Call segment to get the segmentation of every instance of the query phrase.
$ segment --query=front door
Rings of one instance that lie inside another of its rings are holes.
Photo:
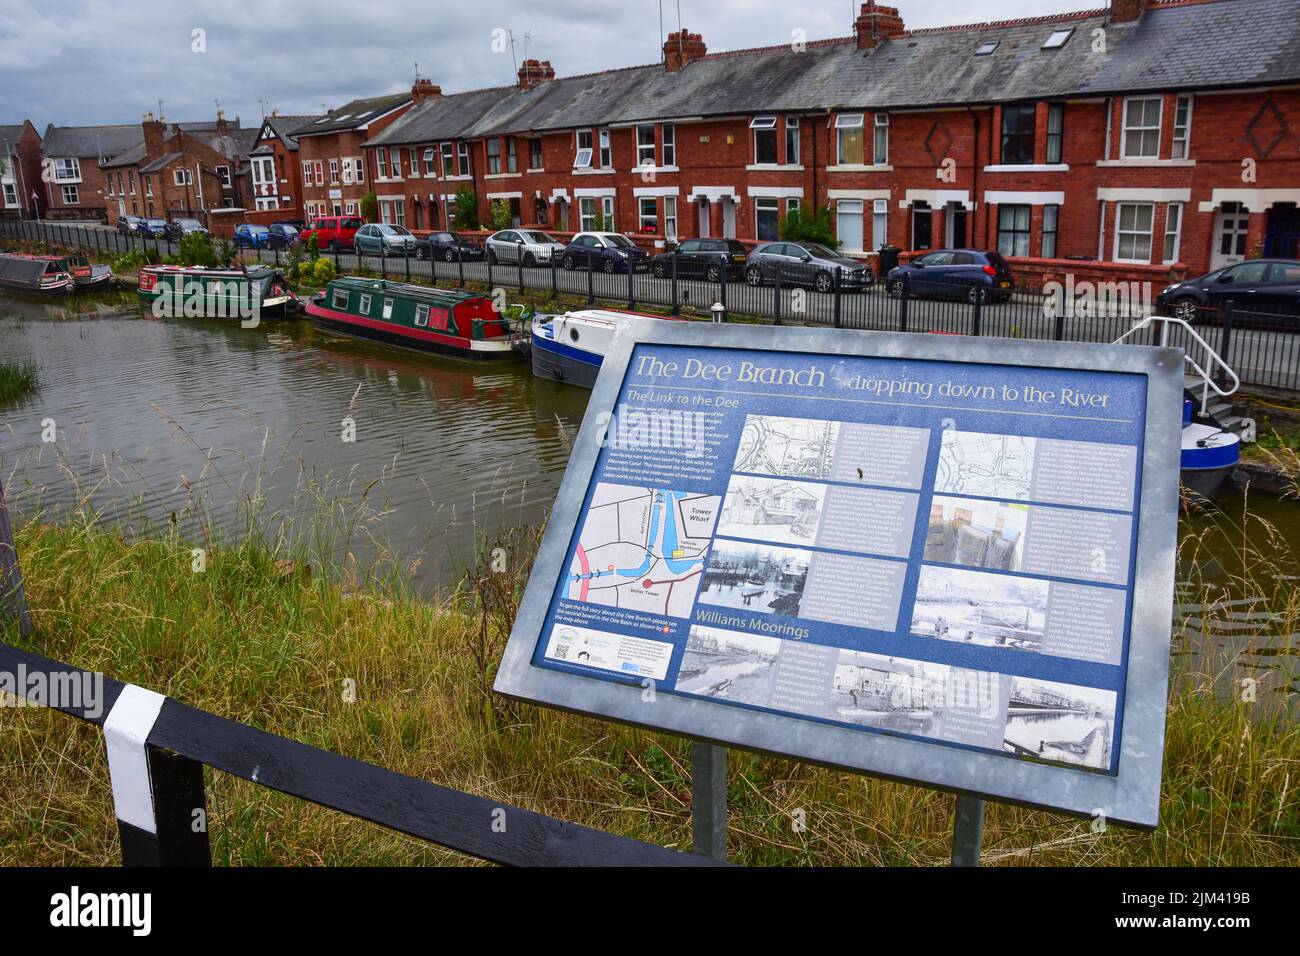
[[[946,235],[946,246],[951,249],[958,249],[966,247],[967,216],[965,207],[960,204],[954,203],[948,205],[945,211]]]
[[[724,198],[722,201],[723,217],[724,221],[723,230],[723,237],[729,239],[736,239],[736,203],[733,199]]]
[[[711,224],[711,204],[709,200],[705,198],[701,198],[697,201],[698,209],[699,237],[706,238],[712,237]]]
[[[1243,261],[1245,257],[1249,219],[1249,215],[1240,203],[1225,203],[1216,216],[1214,234],[1214,247],[1211,260],[1211,271]]]

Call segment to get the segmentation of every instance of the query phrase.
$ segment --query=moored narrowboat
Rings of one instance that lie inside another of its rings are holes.
[[[138,297],[151,305],[156,315],[169,317],[237,318],[244,321],[255,316],[259,319],[276,319],[295,309],[298,301],[281,272],[270,267],[256,267],[248,269],[193,267],[159,265],[145,267],[140,271]]]
[[[533,371],[537,377],[589,389],[593,388],[618,324],[631,318],[668,318],[606,309],[574,310],[560,315],[536,315],[531,321],[531,347]]]
[[[35,257],[60,263],[66,272],[72,277],[76,291],[93,291],[110,287],[114,278],[110,265],[93,265],[87,256],[74,254],[48,255]]]
[[[315,327],[328,333],[385,344],[426,353],[480,360],[504,360],[516,357],[521,341],[510,319],[495,311],[492,298],[480,293],[453,291],[402,283],[358,277],[342,277],[329,282],[326,289],[308,302],[304,309]]]
[[[25,293],[40,295],[67,295],[75,288],[73,279],[59,262],[36,257],[10,254],[0,254],[0,288]]]

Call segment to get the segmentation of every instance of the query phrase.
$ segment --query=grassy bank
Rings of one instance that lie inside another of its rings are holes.
[[[18,540],[37,628],[31,649],[161,691],[227,717],[421,778],[663,845],[689,848],[689,746],[678,739],[495,700],[487,691],[515,596],[502,582],[526,574],[528,539],[514,543],[509,574],[481,578],[460,597],[436,603],[354,589],[282,563],[254,546],[210,552],[205,573],[193,573],[189,548],[178,541],[130,540],[100,529],[27,525]],[[1191,680],[1170,702],[1162,827],[1152,835],[1112,828],[1096,834],[1087,821],[990,804],[985,838],[986,862],[1021,864],[1296,865],[1300,860],[1300,733],[1292,722],[1248,722],[1248,705],[1213,703]],[[746,864],[940,864],[947,860],[953,803],[950,796],[769,758],[733,753],[730,784],[732,858]],[[117,832],[99,732],[56,713],[0,708],[0,864],[114,864]],[[456,855],[208,770],[213,857],[220,864],[404,864],[460,861]],[[356,702],[343,699],[346,678],[356,680]],[[796,833],[792,814],[806,812],[807,830]],[[20,641],[12,627],[3,639]]]
[[[13,360],[11,361],[0,361],[0,402],[7,401],[37,388],[39,384],[39,367],[31,360]]]

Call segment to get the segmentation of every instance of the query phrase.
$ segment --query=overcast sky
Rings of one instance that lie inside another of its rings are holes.
[[[0,125],[30,118],[43,133],[46,123],[62,125],[136,123],[162,99],[164,115],[172,121],[211,120],[218,100],[228,116],[254,126],[264,111],[307,115],[338,107],[350,99],[410,89],[417,61],[421,72],[448,93],[514,82],[515,71],[508,39],[502,52],[493,52],[493,31],[514,31],[516,57],[550,60],[560,76],[660,61],[659,0],[471,0],[389,0],[383,3],[328,0],[192,0],[183,4],[127,0],[0,0]],[[702,35],[711,52],[787,43],[799,28],[809,40],[850,35],[855,0],[680,0],[681,24]],[[907,27],[916,28],[1050,14],[1104,5],[1099,0],[970,0],[895,0]],[[679,0],[662,0],[664,31],[677,29]]]

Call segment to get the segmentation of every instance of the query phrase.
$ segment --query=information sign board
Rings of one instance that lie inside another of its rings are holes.
[[[601,373],[495,685],[509,696],[737,746],[942,788],[1149,827],[1157,824],[1176,544],[1182,357],[1171,349],[644,321],[620,327]]]

